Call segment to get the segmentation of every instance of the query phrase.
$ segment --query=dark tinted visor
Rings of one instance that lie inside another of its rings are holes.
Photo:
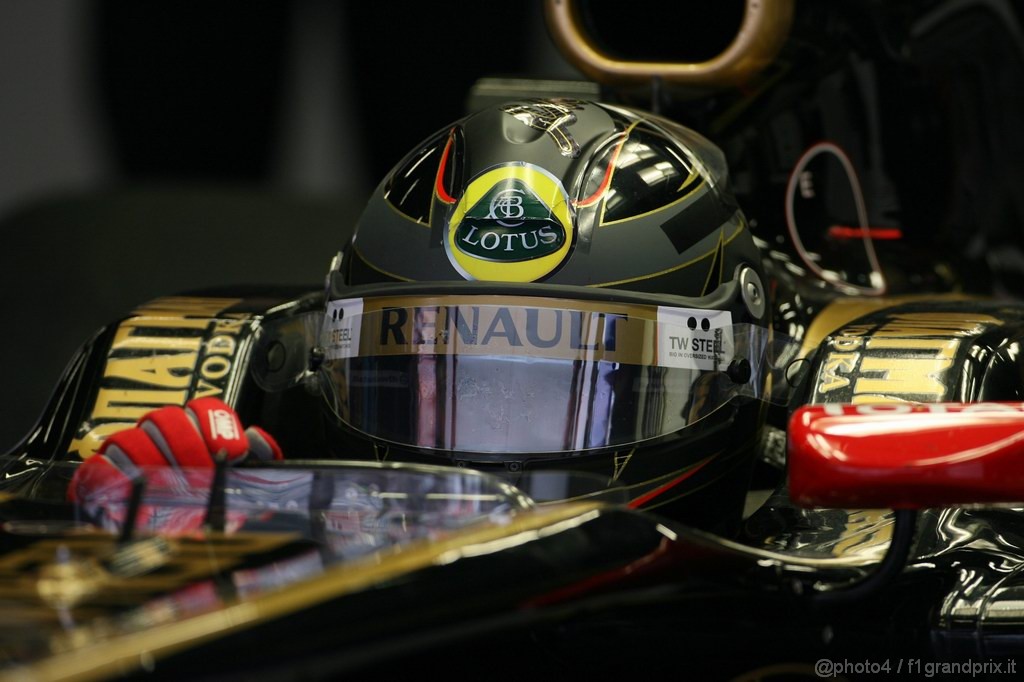
[[[344,424],[371,437],[404,446],[468,453],[547,454],[625,446],[670,434],[713,412],[735,396],[767,397],[773,367],[766,359],[770,341],[767,329],[749,325],[733,325],[730,311],[514,296],[406,296],[344,299],[329,302],[319,344],[326,352],[319,379],[330,408]]]

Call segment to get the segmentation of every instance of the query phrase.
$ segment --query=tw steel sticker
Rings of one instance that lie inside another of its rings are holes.
[[[363,311],[363,299],[345,299],[328,302],[324,327],[326,354],[328,359],[334,360],[354,357],[358,355]]]
[[[732,342],[731,335],[732,317],[730,312],[722,311],[660,307],[658,311],[659,338],[658,343],[658,366],[697,369],[712,371],[719,370],[732,359]]]
[[[217,396],[231,403],[241,378],[235,370],[241,348],[247,343],[251,330],[248,313],[221,313],[238,303],[240,299],[204,298],[163,298],[146,305],[120,324],[115,332],[93,403],[69,447],[69,456],[85,459],[95,454],[105,439],[117,431],[133,426],[138,419],[149,411],[167,405],[181,406],[193,398]]]

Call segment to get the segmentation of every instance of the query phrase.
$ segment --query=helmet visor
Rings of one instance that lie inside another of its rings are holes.
[[[547,298],[473,295],[345,299],[329,302],[320,342],[326,358],[320,369],[321,386],[334,414],[349,427],[380,440],[404,446],[478,454],[548,454],[624,446],[670,434],[713,412],[735,396],[766,397],[765,386],[771,386],[768,329],[747,325],[733,325],[731,312]]]

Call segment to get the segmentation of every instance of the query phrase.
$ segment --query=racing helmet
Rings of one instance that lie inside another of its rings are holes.
[[[403,159],[375,190],[350,240],[330,268],[319,370],[330,413],[343,430],[342,456],[352,456],[355,441],[370,445],[377,459],[442,463],[502,472],[515,478],[531,471],[551,469],[591,472],[626,491],[633,506],[698,507],[683,512],[688,519],[745,493],[769,378],[763,360],[769,324],[759,253],[730,189],[723,152],[697,133],[657,116],[623,107],[567,99],[531,99],[483,109],[434,134]],[[707,526],[723,518],[715,510]]]

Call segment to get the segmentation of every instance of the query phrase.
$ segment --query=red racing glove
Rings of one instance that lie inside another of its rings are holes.
[[[135,427],[111,435],[96,454],[83,462],[74,474],[68,490],[69,501],[84,503],[93,495],[114,489],[128,490],[130,481],[149,471],[163,467],[169,467],[187,472],[212,472],[215,455],[224,450],[230,464],[250,459],[267,461],[284,459],[279,446],[269,434],[254,425],[244,430],[236,412],[219,399],[209,397],[192,400],[185,407],[167,406],[148,413],[141,418]]]

